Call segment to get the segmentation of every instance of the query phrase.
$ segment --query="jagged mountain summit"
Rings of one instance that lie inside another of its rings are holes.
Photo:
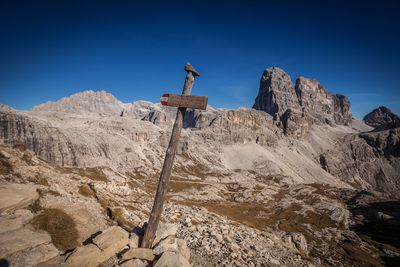
[[[254,108],[224,109],[208,107],[206,111],[187,110],[169,187],[163,220],[174,230],[165,234],[159,246],[167,246],[147,251],[146,259],[138,259],[136,248],[140,232],[131,233],[128,241],[126,231],[139,230],[147,220],[165,154],[176,109],[144,101],[123,103],[104,91],[87,91],[40,105],[27,112],[0,105],[0,189],[0,197],[9,196],[7,201],[0,201],[0,257],[22,266],[28,261],[59,265],[74,262],[78,265],[85,261],[122,266],[133,264],[157,264],[153,253],[180,253],[195,266],[215,266],[231,264],[237,266],[306,266],[339,265],[358,266],[387,264],[388,260],[400,256],[400,249],[396,248],[398,233],[393,230],[400,220],[395,212],[400,190],[400,128],[380,130],[352,118],[348,98],[327,92],[317,81],[299,77],[294,85],[287,74],[279,68],[271,68],[264,71]],[[54,246],[48,234],[31,229],[28,222],[55,210],[60,208],[76,222],[77,236],[71,252]],[[120,246],[112,248],[103,245],[110,243],[110,231],[123,236]],[[34,237],[21,248],[16,232],[27,233]],[[379,222],[385,230],[377,235],[373,224]],[[99,231],[104,231],[97,239],[92,237]],[[110,224],[120,226],[126,230],[113,227],[109,229]],[[129,254],[124,248],[129,241]],[[392,240],[386,237],[391,230]],[[125,252],[121,259],[116,256]]]
[[[290,76],[281,69],[276,67],[272,67],[264,71],[260,83],[260,87],[258,95],[252,108],[264,111],[280,119],[288,109],[292,112],[303,114],[306,113],[316,118],[322,122],[350,125],[352,120],[352,115],[350,111],[350,102],[345,96],[328,92],[317,80],[300,77],[296,79],[296,85],[292,83]]]
[[[363,119],[363,121],[368,125],[378,130],[392,129],[395,128],[400,127],[400,117],[392,112],[391,110],[383,106],[381,106],[368,113]]]

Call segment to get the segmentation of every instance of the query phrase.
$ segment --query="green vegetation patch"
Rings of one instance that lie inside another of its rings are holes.
[[[53,243],[56,247],[63,251],[71,249],[77,246],[78,232],[76,228],[76,225],[72,217],[67,214],[63,210],[55,208],[51,208],[49,209],[44,209],[42,213],[35,217],[33,219],[31,222],[35,229],[47,231],[50,235]]]

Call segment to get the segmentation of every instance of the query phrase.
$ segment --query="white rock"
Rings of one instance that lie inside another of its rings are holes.
[[[152,248],[153,247],[161,240],[165,238],[170,235],[175,236],[179,226],[175,224],[162,224],[160,223],[158,228],[156,232],[156,236],[152,244]]]
[[[175,252],[171,252],[167,251],[168,252],[163,253],[159,260],[154,265],[154,267],[188,267],[192,266],[185,257],[184,257],[180,254]]]
[[[176,238],[173,236],[168,236],[168,237],[159,242],[157,246],[153,249],[153,251],[155,255],[159,255],[167,251],[172,252],[177,252],[184,256],[188,261],[190,258],[190,250],[187,246],[185,241],[181,239]]]

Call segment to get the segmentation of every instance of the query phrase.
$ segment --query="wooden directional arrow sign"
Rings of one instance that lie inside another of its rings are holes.
[[[160,98],[161,104],[166,106],[181,107],[187,108],[196,109],[206,110],[208,101],[208,97],[206,96],[181,95],[173,94],[162,94],[164,95]]]

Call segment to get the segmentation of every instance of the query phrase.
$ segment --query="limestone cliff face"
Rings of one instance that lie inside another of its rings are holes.
[[[350,102],[345,96],[331,93],[326,90],[317,80],[300,77],[296,79],[296,86],[292,83],[289,75],[279,68],[273,67],[264,71],[260,83],[260,87],[258,95],[253,106],[254,109],[262,110],[274,116],[278,120],[287,110],[291,110],[291,117],[294,118],[293,114],[306,114],[317,119],[322,123],[348,125],[352,122],[352,115],[350,111]],[[288,119],[287,114],[281,118]],[[299,122],[300,116],[295,116]],[[306,127],[306,124],[300,127]]]

